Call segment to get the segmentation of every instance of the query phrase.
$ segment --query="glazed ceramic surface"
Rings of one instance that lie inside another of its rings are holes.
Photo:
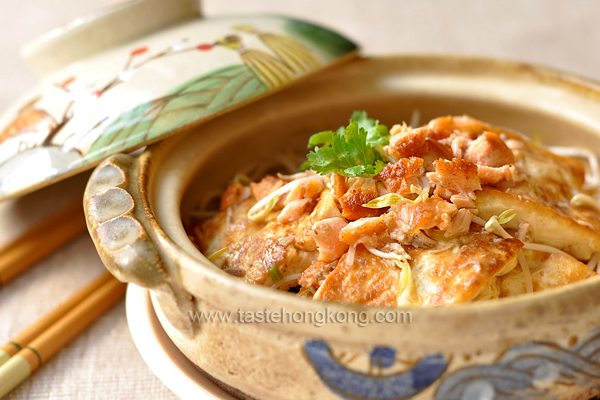
[[[267,399],[425,399],[448,400],[471,399],[588,399],[600,392],[600,280],[591,279],[559,289],[517,297],[444,308],[401,308],[387,315],[388,323],[373,322],[386,310],[312,301],[263,287],[246,284],[216,268],[189,241],[182,222],[190,219],[199,202],[208,193],[221,191],[237,172],[257,163],[271,162],[290,149],[304,151],[308,134],[342,125],[353,110],[364,109],[387,125],[409,119],[416,109],[424,121],[446,114],[468,114],[484,121],[540,137],[543,144],[600,148],[600,85],[581,78],[523,64],[472,58],[423,56],[409,56],[378,59],[361,59],[315,75],[304,82],[221,117],[147,149],[139,158],[118,154],[98,166],[88,186],[84,200],[91,235],[106,266],[121,279],[152,289],[159,318],[170,337],[185,355],[221,385],[242,398]],[[279,313],[279,320],[247,322],[245,312],[265,312]],[[219,311],[232,318],[204,320],[197,313]]]
[[[277,16],[228,17],[215,19],[200,19],[197,0],[158,1],[143,0],[129,3],[106,14],[85,20],[54,33],[27,48],[26,53],[32,65],[45,74],[40,86],[27,95],[0,118],[0,200],[30,191],[91,167],[111,154],[133,150],[273,91],[303,76],[355,54],[356,45],[330,30],[303,21]]]
[[[159,321],[151,301],[149,291],[131,283],[127,288],[126,305],[127,321],[133,341],[143,358],[150,368],[162,382],[182,400],[235,400],[235,398],[211,381],[188,359],[181,352],[173,343],[167,335]]]

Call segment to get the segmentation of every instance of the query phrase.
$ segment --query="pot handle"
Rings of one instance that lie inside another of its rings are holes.
[[[84,207],[88,229],[98,252],[104,264],[111,273],[122,282],[129,282],[151,290],[157,295],[163,312],[173,326],[186,335],[194,335],[195,328],[189,313],[195,309],[192,296],[183,288],[178,279],[178,262],[161,249],[157,236],[157,224],[148,203],[145,191],[145,182],[140,179],[140,159],[122,154],[117,154],[103,161],[95,170],[91,176],[84,194]]]

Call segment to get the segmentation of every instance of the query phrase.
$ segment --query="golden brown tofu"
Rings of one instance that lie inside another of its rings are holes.
[[[563,286],[583,280],[598,274],[579,261],[572,257],[559,254],[551,254],[539,267],[531,270],[531,276],[534,292],[550,289]],[[500,297],[504,297],[513,296],[526,293],[526,288],[525,277],[520,266],[499,279]]]
[[[477,193],[477,198],[475,202],[480,217],[487,220],[494,215],[498,215],[508,209],[512,209],[516,213],[516,217],[503,226],[506,228],[518,230],[518,222],[522,221],[530,224],[531,238],[533,242],[552,246],[562,250],[581,260],[588,260],[593,252],[600,251],[600,234],[596,231],[575,221],[551,208],[529,199],[513,194],[506,193],[492,188],[487,187]],[[599,218],[596,213],[593,218]]]
[[[417,305],[430,306],[439,306],[463,303],[474,299],[486,286],[491,279],[503,270],[510,269],[515,265],[518,252],[522,247],[522,243],[515,239],[503,239],[480,228],[473,228],[468,234],[447,242],[439,242],[437,247],[429,249],[408,246],[406,250],[410,256],[411,284],[407,291],[402,291],[401,268],[391,260],[385,260],[372,254],[361,246],[357,247],[353,265],[348,265],[347,256],[343,257],[336,268],[329,275],[315,295],[315,299],[381,306]]]
[[[290,275],[300,274],[317,259],[319,252],[314,248],[308,250],[299,248],[294,244],[297,236],[305,227],[312,226],[310,210],[305,211],[296,221],[284,223],[279,223],[276,218],[277,212],[272,212],[266,222],[253,222],[248,219],[248,209],[257,202],[253,198],[249,198],[229,211],[222,211],[202,225],[198,239],[200,249],[207,257],[223,248],[229,248],[218,259],[214,261],[217,266],[224,268],[235,268],[238,276],[242,275],[243,279],[252,283],[262,284],[270,286],[274,283],[270,276],[269,271],[273,266],[277,266],[284,278]]]

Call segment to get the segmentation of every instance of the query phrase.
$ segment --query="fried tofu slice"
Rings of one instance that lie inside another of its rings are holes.
[[[439,306],[464,303],[473,299],[485,288],[489,285],[490,280],[498,274],[511,269],[516,265],[518,252],[522,247],[522,242],[515,239],[504,239],[474,226],[468,234],[446,242],[439,242],[437,246],[429,249],[407,246],[406,250],[410,256],[410,284],[406,285],[402,278],[402,268],[393,261],[376,257],[361,246],[357,247],[353,262],[349,264],[347,254],[341,258],[338,264],[315,294],[314,299],[367,305],[392,307],[406,305]]]
[[[562,250],[581,260],[589,260],[593,252],[600,251],[600,234],[596,231],[575,221],[571,218],[539,203],[517,195],[503,192],[486,186],[482,191],[478,191],[475,204],[479,212],[478,216],[486,220],[495,215],[499,215],[508,209],[512,209],[516,213],[516,217],[503,226],[510,229],[518,229],[518,221],[529,223],[532,242],[548,245]]]
[[[270,286],[274,284],[269,273],[270,268],[277,266],[284,278],[301,273],[317,260],[319,254],[313,239],[308,233],[315,222],[328,217],[337,217],[341,215],[334,202],[330,190],[324,190],[319,197],[314,208],[307,208],[297,220],[283,223],[276,221],[278,212],[273,211],[265,222],[256,223],[248,220],[248,211],[257,201],[253,198],[249,198],[227,211],[221,211],[216,216],[205,222],[197,229],[198,247],[207,257],[224,248],[229,248],[214,263],[223,269],[235,268],[238,276],[248,282]],[[280,289],[285,290],[295,282],[291,280],[288,285],[281,285]]]
[[[531,270],[531,277],[533,285],[533,291],[536,292],[559,287],[587,279],[598,274],[579,261],[572,257],[559,254],[551,254],[539,267]],[[526,293],[526,288],[525,277],[520,267],[515,269],[502,277],[498,278],[498,283],[500,291],[499,297],[504,297],[513,296]]]
[[[286,223],[279,223],[275,217],[266,223],[255,223],[249,220],[247,216],[249,208],[256,203],[252,197],[233,208],[230,215],[223,210],[203,225],[200,230],[199,241],[200,249],[207,257],[224,248],[229,248],[213,263],[222,268],[235,268],[236,276],[240,276],[247,282],[270,286],[274,284],[269,273],[270,268],[277,266],[284,278],[288,276],[301,273],[317,259],[319,251],[305,251],[294,246],[295,234],[302,230],[310,220],[310,215],[306,211],[297,221]],[[284,289],[291,285],[285,285]]]
[[[312,299],[367,305],[395,307],[398,303],[400,278],[402,271],[391,261],[374,256],[362,246],[358,246],[352,264],[348,264],[348,252],[343,256],[336,267],[327,277]]]

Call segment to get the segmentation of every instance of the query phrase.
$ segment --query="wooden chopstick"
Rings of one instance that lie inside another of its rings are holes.
[[[76,293],[66,301],[44,316],[32,325],[13,338],[0,349],[0,366],[20,350],[25,347],[34,339],[58,320],[80,303],[87,297],[111,279],[112,275],[107,271],[97,279]]]
[[[86,225],[81,201],[78,201],[56,215],[42,222],[0,251],[0,285],[5,284],[30,267],[76,237],[86,229]]]
[[[21,383],[49,359],[59,350],[73,339],[82,331],[124,296],[126,285],[111,277],[89,294],[70,310],[48,327],[27,345],[14,355],[0,367],[0,399]],[[102,276],[96,282],[106,277]],[[74,297],[81,293],[77,293]]]

